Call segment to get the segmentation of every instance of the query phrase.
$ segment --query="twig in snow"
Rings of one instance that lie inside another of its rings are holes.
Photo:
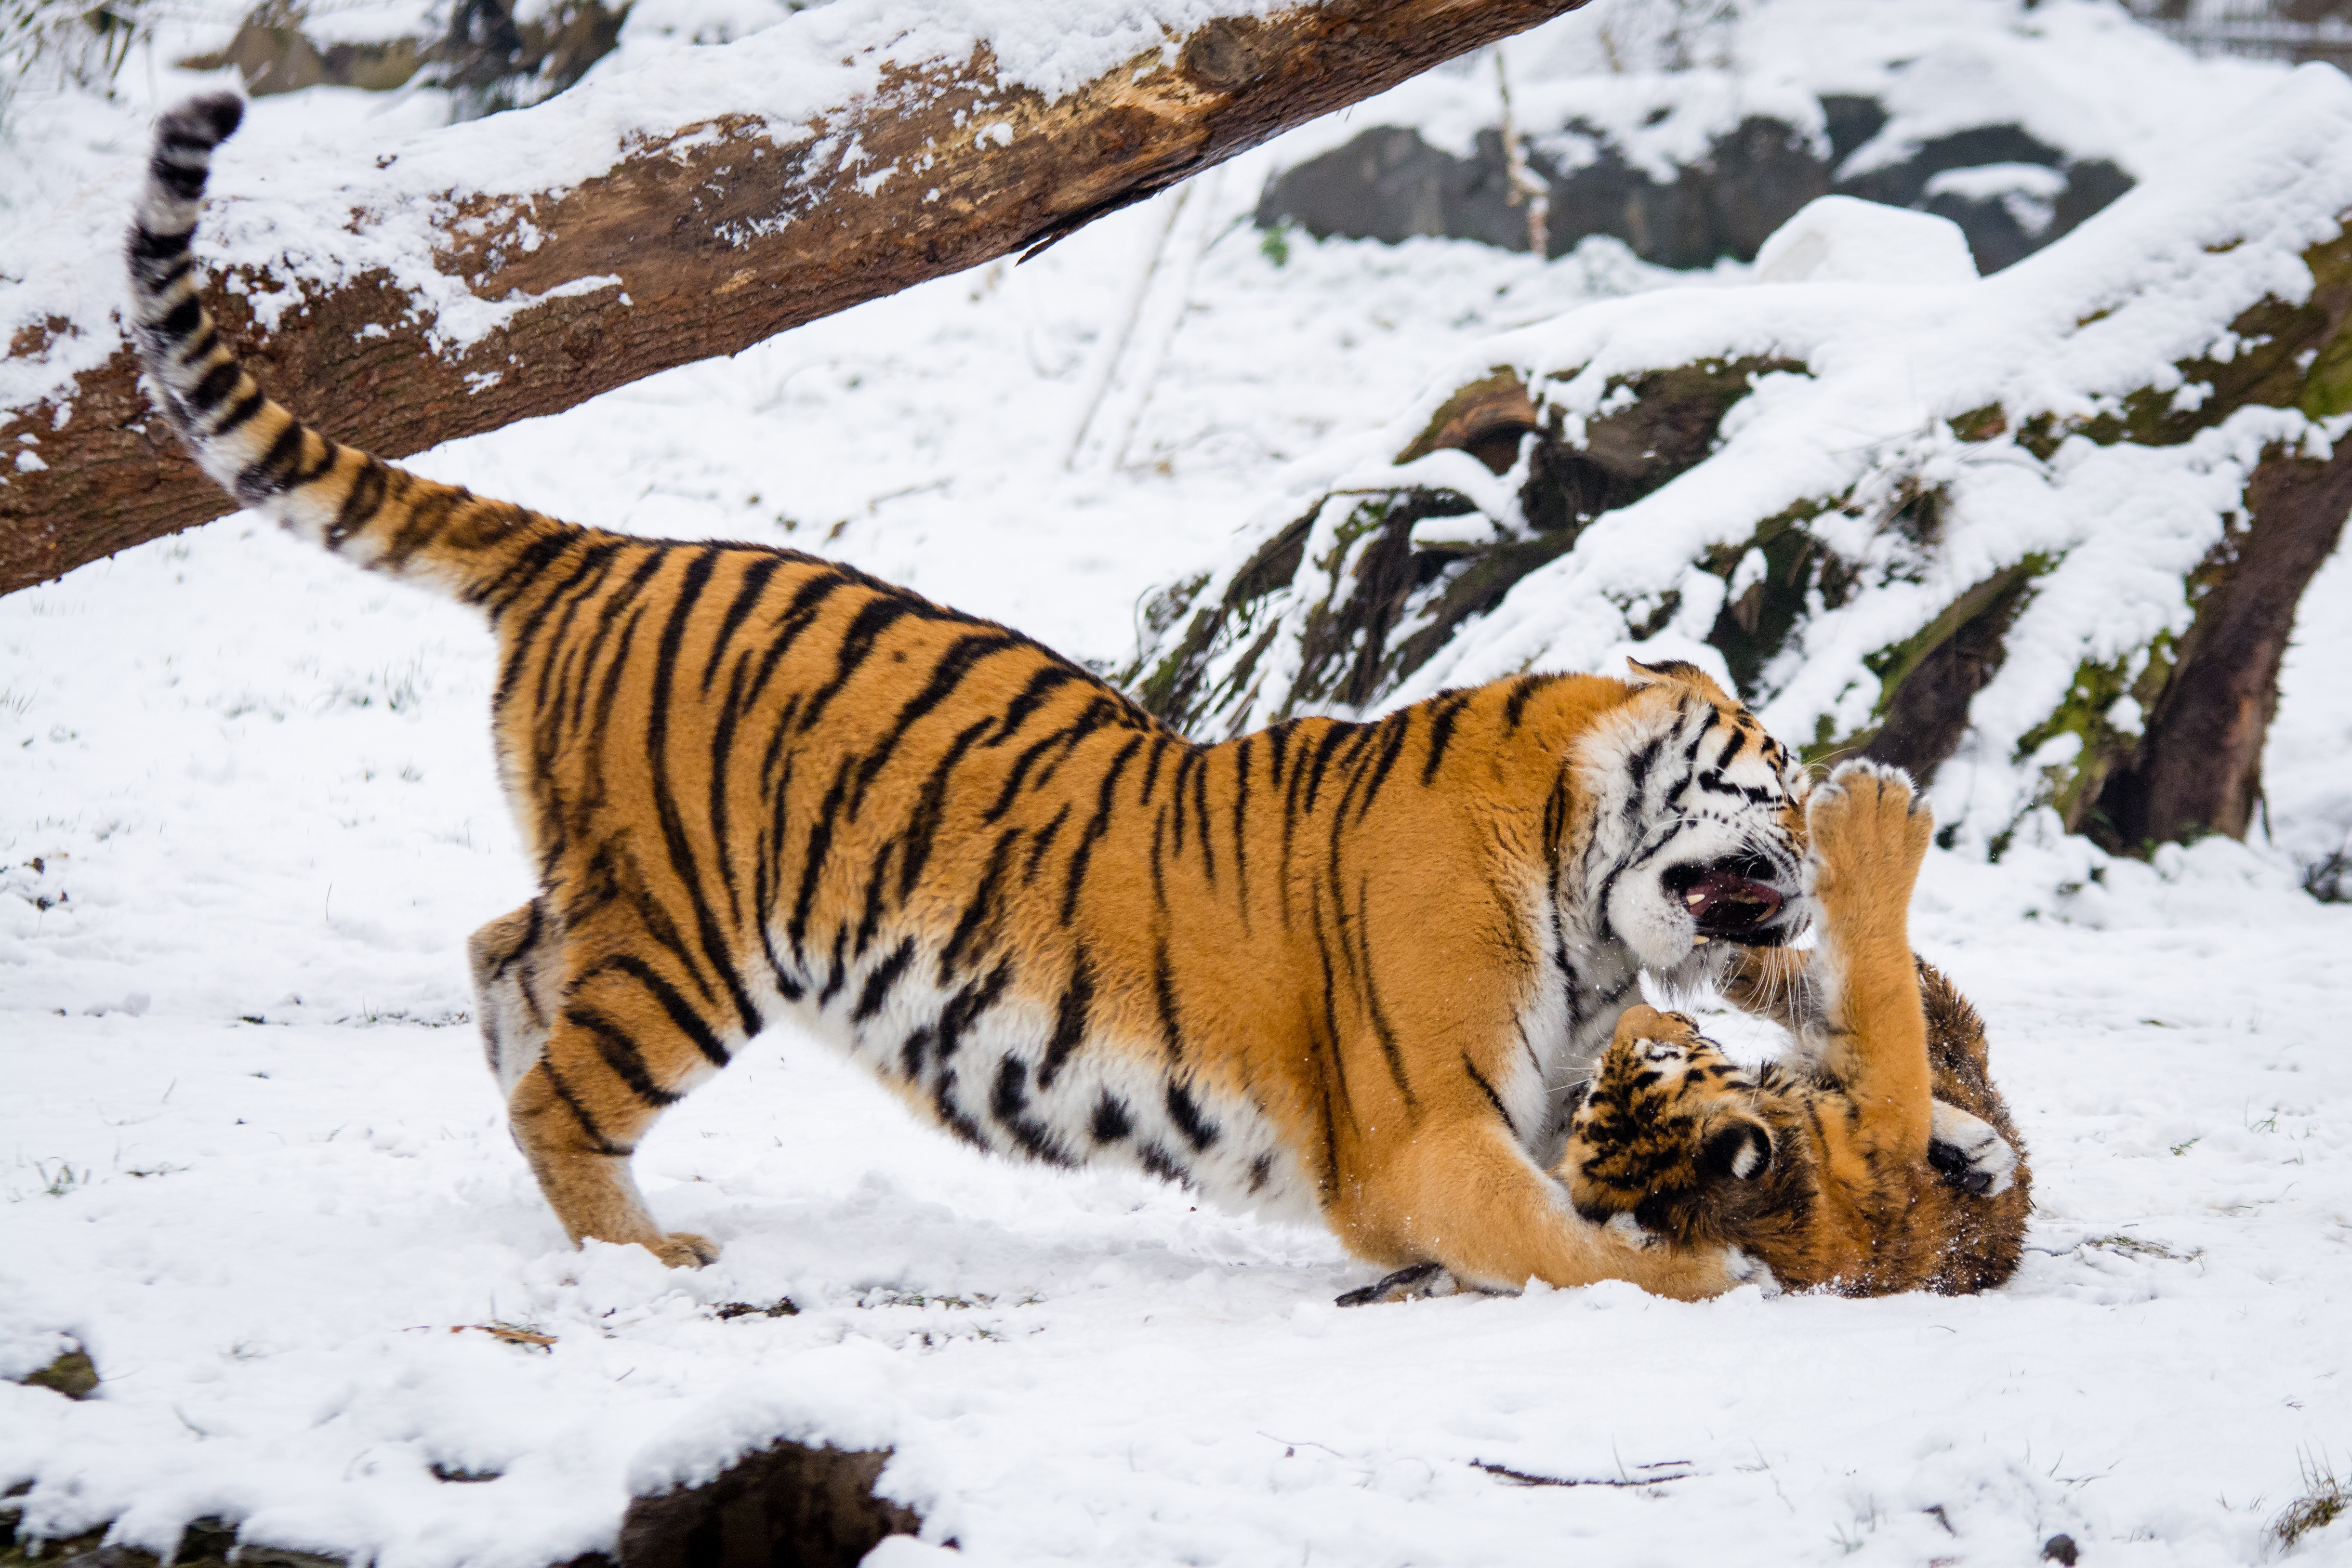
[[[1506,1466],[1474,1460],[1473,1467],[1521,1486],[1570,1488],[1591,1486],[1615,1488],[1638,1488],[1691,1478],[1696,1472],[1690,1469],[1644,1477],[1595,1478],[1564,1478],[1546,1476],[1518,1470]],[[1688,1463],[1685,1461],[1670,1461],[1659,1466],[1636,1467],[1637,1469],[1660,1469]]]
[[[1117,374],[1149,297],[1179,219],[1193,188],[1190,182],[1178,186],[1149,262],[1130,300],[1126,318],[1065,459],[1065,471],[1073,470],[1103,404],[1117,382]]]

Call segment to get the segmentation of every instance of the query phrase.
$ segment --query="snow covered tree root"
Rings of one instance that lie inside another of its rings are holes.
[[[1729,678],[1771,727],[1823,760],[1859,752],[1929,778],[1947,839],[1997,852],[2027,812],[2044,807],[2116,849],[2248,829],[2260,791],[2259,758],[2295,606],[2352,510],[2352,334],[2351,82],[2315,69],[2291,78],[2276,116],[2149,183],[2041,255],[1979,280],[1957,231],[1938,219],[1832,197],[1807,208],[1763,248],[1752,286],[1681,290],[1603,302],[1496,340],[1383,432],[1300,467],[1293,499],[1258,519],[1221,570],[1159,594],[1129,684],[1154,710],[1205,733],[1236,732],[1301,712],[1368,712],[1530,667],[1599,669],[1623,656],[1694,658]]]

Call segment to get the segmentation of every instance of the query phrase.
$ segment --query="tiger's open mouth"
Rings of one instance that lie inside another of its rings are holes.
[[[1689,911],[1700,937],[1768,943],[1777,940],[1780,934],[1763,929],[1780,913],[1786,900],[1778,889],[1744,873],[1762,868],[1750,862],[1740,862],[1706,867],[1689,865],[1670,869],[1662,880],[1669,894],[1679,898]]]

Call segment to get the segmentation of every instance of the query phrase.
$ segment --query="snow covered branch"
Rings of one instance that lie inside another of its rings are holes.
[[[266,169],[240,163],[233,142],[219,162],[204,249],[226,287],[215,312],[270,388],[339,436],[392,457],[562,408],[667,367],[738,350],[792,326],[1057,237],[1297,124],[1582,3],[1576,0],[1333,0],[1290,5],[1141,0],[1122,9],[1002,0],[909,7],[903,0],[844,0],[737,43],[599,78],[534,109],[452,127],[391,146]],[[0,592],[227,510],[148,413],[114,308],[121,204],[80,202],[29,237],[0,284]]]
[[[1752,283],[1609,300],[1491,342],[1386,430],[1302,467],[1291,497],[1262,517],[1220,571],[1163,591],[1129,682],[1156,710],[1202,731],[1241,730],[1305,711],[1365,712],[1530,667],[1602,669],[1625,655],[1696,659],[1735,684],[1772,727],[1823,758],[1862,750],[1929,777],[1949,836],[1995,852],[2037,807],[2120,848],[2248,828],[2279,665],[2301,592],[2338,540],[2352,497],[2352,81],[2315,67],[2289,79],[2272,114],[2153,179],[2042,253],[1979,279],[1958,230],[1941,219],[1832,196],[1803,210],[1760,251]]]

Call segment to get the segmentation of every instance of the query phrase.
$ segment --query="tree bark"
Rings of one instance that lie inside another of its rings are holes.
[[[1055,99],[1002,83],[985,42],[967,59],[886,71],[880,90],[830,110],[781,149],[767,120],[712,104],[710,116],[631,148],[606,173],[567,189],[473,195],[436,232],[429,266],[488,303],[606,278],[578,292],[536,299],[466,352],[436,352],[434,308],[379,270],[334,287],[304,284],[286,319],[300,326],[265,339],[242,295],[215,290],[213,308],[225,335],[271,391],[338,438],[391,458],[562,408],[666,368],[743,349],[785,329],[999,256],[1040,246],[1298,124],[1584,3],[1577,0],[1320,0],[1264,17],[1218,17]],[[62,394],[0,410],[0,450],[34,458],[0,474],[0,593],[234,509],[183,457],[161,420],[151,420],[119,322],[78,322],[18,302],[10,358],[42,361],[79,333],[112,332],[119,346]],[[487,165],[529,170],[535,110],[499,121],[512,154]],[[370,210],[370,170],[356,169],[347,193],[354,214]]]
[[[2134,850],[2151,842],[2188,840],[2208,831],[2244,838],[2260,798],[2262,752],[2276,706],[2278,675],[2303,592],[2340,542],[2352,504],[2352,440],[2347,440],[2325,461],[2275,454],[2257,467],[2245,490],[2251,526],[2226,544],[2197,614],[2137,747],[2104,780],[2089,820],[2109,848]]]

